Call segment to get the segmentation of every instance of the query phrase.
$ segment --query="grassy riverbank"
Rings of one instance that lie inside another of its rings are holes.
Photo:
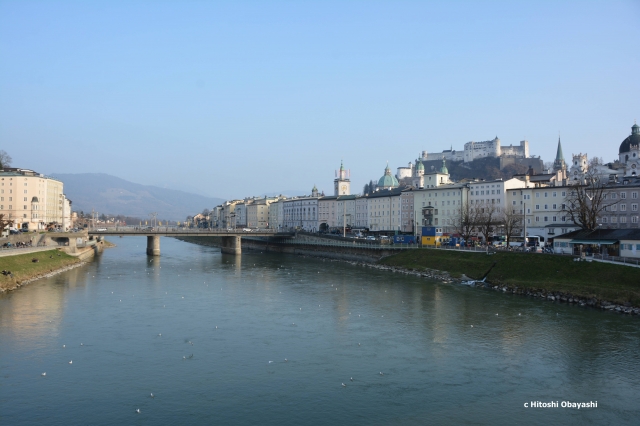
[[[544,290],[548,292],[563,292],[587,298],[593,298],[620,303],[629,303],[640,307],[640,268],[595,262],[574,262],[572,257],[536,254],[499,252],[492,255],[465,252],[424,249],[422,250],[408,250],[381,260],[381,264],[398,267],[415,269],[420,271],[430,269],[450,272],[453,277],[459,277],[463,274],[474,279],[480,279],[495,262],[496,264],[486,279],[494,284],[523,288]]]
[[[0,257],[0,270],[12,271],[13,277],[0,275],[0,289],[5,290],[15,289],[20,284],[33,278],[82,262],[77,258],[69,255],[61,251],[55,250],[46,251],[10,256]],[[33,262],[33,259],[38,259],[38,262]]]

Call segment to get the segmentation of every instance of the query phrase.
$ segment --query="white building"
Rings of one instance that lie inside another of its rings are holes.
[[[414,216],[417,223],[416,234],[421,237],[421,226],[434,226],[442,228],[444,234],[452,234],[456,233],[456,221],[459,217],[462,206],[467,202],[469,195],[469,183],[450,183],[413,191],[413,202]]]
[[[519,179],[513,178],[503,181],[502,179],[490,181],[474,181],[469,183],[470,190],[469,199],[471,208],[476,209],[480,209],[484,212],[488,209],[493,209],[497,216],[504,212],[507,205],[506,191],[516,188],[525,188],[527,183]]]
[[[337,196],[327,196],[323,197],[320,197],[318,201],[318,222],[317,229],[324,232],[328,231],[333,228],[337,228],[337,219],[336,212]]]
[[[383,231],[390,232],[399,231],[401,227],[401,200],[400,198],[402,189],[396,187],[390,189],[378,190],[366,197],[368,205],[367,206],[369,227],[370,231]]]
[[[284,199],[279,199],[273,202],[268,205],[268,218],[269,216],[268,225],[269,229],[281,230],[283,223],[283,218],[282,214],[284,206],[284,200],[287,198],[282,198]]]
[[[285,229],[299,229],[311,232],[318,232],[318,197],[301,197],[284,200],[284,206],[283,210],[284,218],[283,225]]]
[[[355,201],[355,217],[356,215],[355,223],[355,227],[361,229],[369,229],[368,204],[368,195],[364,195],[366,196],[357,197]]]

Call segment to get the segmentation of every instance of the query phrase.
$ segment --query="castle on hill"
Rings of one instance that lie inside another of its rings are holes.
[[[471,162],[479,158],[511,156],[517,158],[529,158],[529,142],[525,140],[520,142],[520,144],[516,146],[511,145],[503,147],[499,138],[496,136],[493,140],[477,142],[472,141],[465,143],[463,151],[458,151],[451,149],[442,151],[441,153],[429,153],[426,151],[422,151],[422,161],[439,160]]]

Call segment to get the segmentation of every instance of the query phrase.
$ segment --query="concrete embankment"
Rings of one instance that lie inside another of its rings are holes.
[[[317,257],[358,262],[374,263],[385,257],[394,253],[394,250],[383,248],[366,248],[355,244],[352,246],[340,246],[320,245],[323,241],[321,238],[309,236],[297,236],[295,245],[289,240],[272,241],[255,238],[254,239],[242,238],[242,251],[260,251]],[[218,237],[176,237],[179,239],[186,242],[209,246],[220,247],[222,240]]]

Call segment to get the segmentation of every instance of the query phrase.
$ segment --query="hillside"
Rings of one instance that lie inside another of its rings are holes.
[[[111,175],[98,173],[87,173],[85,174],[57,174],[51,175],[64,183],[64,191],[66,195],[72,202],[72,210],[77,211],[83,211],[87,212],[93,209],[99,213],[110,214],[117,214],[145,218],[152,212],[158,212],[158,218],[182,221],[188,216],[200,212],[206,208],[211,208],[221,203],[222,199],[206,197],[181,191],[133,183]]]

